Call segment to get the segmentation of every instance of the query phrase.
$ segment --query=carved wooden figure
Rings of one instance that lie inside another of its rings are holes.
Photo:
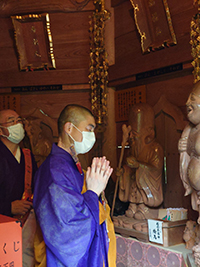
[[[185,196],[191,194],[191,204],[193,209],[199,212],[198,224],[200,224],[200,82],[197,82],[194,86],[186,104],[187,108],[187,115],[189,122],[185,128],[183,132],[180,140],[178,146],[180,154],[180,174],[185,190]],[[197,266],[200,266],[200,243],[193,248],[195,259]]]
[[[145,103],[135,104],[131,109],[129,116],[128,127],[123,126],[123,138],[126,138],[130,145],[130,154],[125,158],[125,163],[121,169],[117,170],[117,175],[120,175],[119,184],[119,196],[120,200],[125,202],[129,201],[130,203],[127,211],[126,212],[126,217],[136,220],[145,220],[151,218],[157,218],[158,214],[158,208],[163,202],[162,182],[163,160],[163,150],[159,143],[155,140],[154,121],[154,112],[152,107]],[[139,229],[137,221],[133,224],[133,228]]]
[[[199,212],[200,196],[200,136],[200,82],[195,84],[193,89],[188,99],[186,104],[187,108],[187,115],[189,120],[189,124],[185,128],[183,132],[180,140],[178,146],[180,154],[180,174],[185,190],[185,196],[191,194],[191,203],[193,209]],[[198,218],[198,224],[200,221]]]

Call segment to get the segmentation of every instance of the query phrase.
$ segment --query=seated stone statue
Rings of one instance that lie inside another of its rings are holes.
[[[129,201],[130,203],[127,211],[126,212],[126,216],[138,220],[143,220],[151,218],[156,218],[158,214],[158,210],[157,207],[161,205],[163,201],[162,181],[163,161],[163,150],[159,143],[155,140],[154,121],[154,112],[152,107],[144,102],[139,104],[136,104],[131,108],[129,116],[129,126],[123,125],[122,129],[123,131],[123,140],[130,143],[130,153],[125,159],[125,163],[121,169],[118,169],[117,174],[119,177],[119,199],[125,202]]]
[[[182,180],[185,190],[185,196],[191,194],[191,201],[193,210],[200,211],[200,82],[197,82],[194,86],[192,91],[188,99],[186,104],[187,108],[187,115],[189,120],[189,124],[185,128],[183,132],[180,140],[178,146],[180,154],[180,176]],[[197,222],[200,224],[200,217]]]

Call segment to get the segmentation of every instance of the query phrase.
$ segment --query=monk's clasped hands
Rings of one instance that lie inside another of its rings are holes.
[[[105,189],[109,179],[113,171],[113,168],[110,167],[110,163],[106,158],[105,156],[99,158],[97,157],[93,158],[92,164],[90,168],[89,166],[86,173],[86,179],[87,189],[92,191],[96,193],[99,196],[101,192]]]

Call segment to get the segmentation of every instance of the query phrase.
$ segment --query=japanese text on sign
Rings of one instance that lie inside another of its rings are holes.
[[[7,262],[2,265],[0,263],[0,267],[15,267],[14,262],[15,261],[10,261],[12,262]]]
[[[6,94],[8,95],[0,95],[0,110],[9,109],[11,109],[15,111],[19,114],[20,114],[20,95],[12,95]]]
[[[149,236],[149,241],[161,244],[163,244],[162,227],[162,223],[163,223],[162,221],[150,220],[149,218],[148,222]]]

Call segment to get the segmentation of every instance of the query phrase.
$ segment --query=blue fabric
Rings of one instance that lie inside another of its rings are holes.
[[[97,194],[89,190],[85,194],[81,194],[84,178],[79,172],[74,161],[69,153],[53,144],[52,151],[45,161],[40,167],[35,178],[34,198],[33,203],[37,218],[43,233],[44,240],[46,245],[47,265],[49,267],[65,266],[68,267],[103,267],[103,258],[107,258],[107,250],[104,244],[106,232],[105,223],[99,226],[99,200]],[[106,262],[105,267],[108,266]]]

